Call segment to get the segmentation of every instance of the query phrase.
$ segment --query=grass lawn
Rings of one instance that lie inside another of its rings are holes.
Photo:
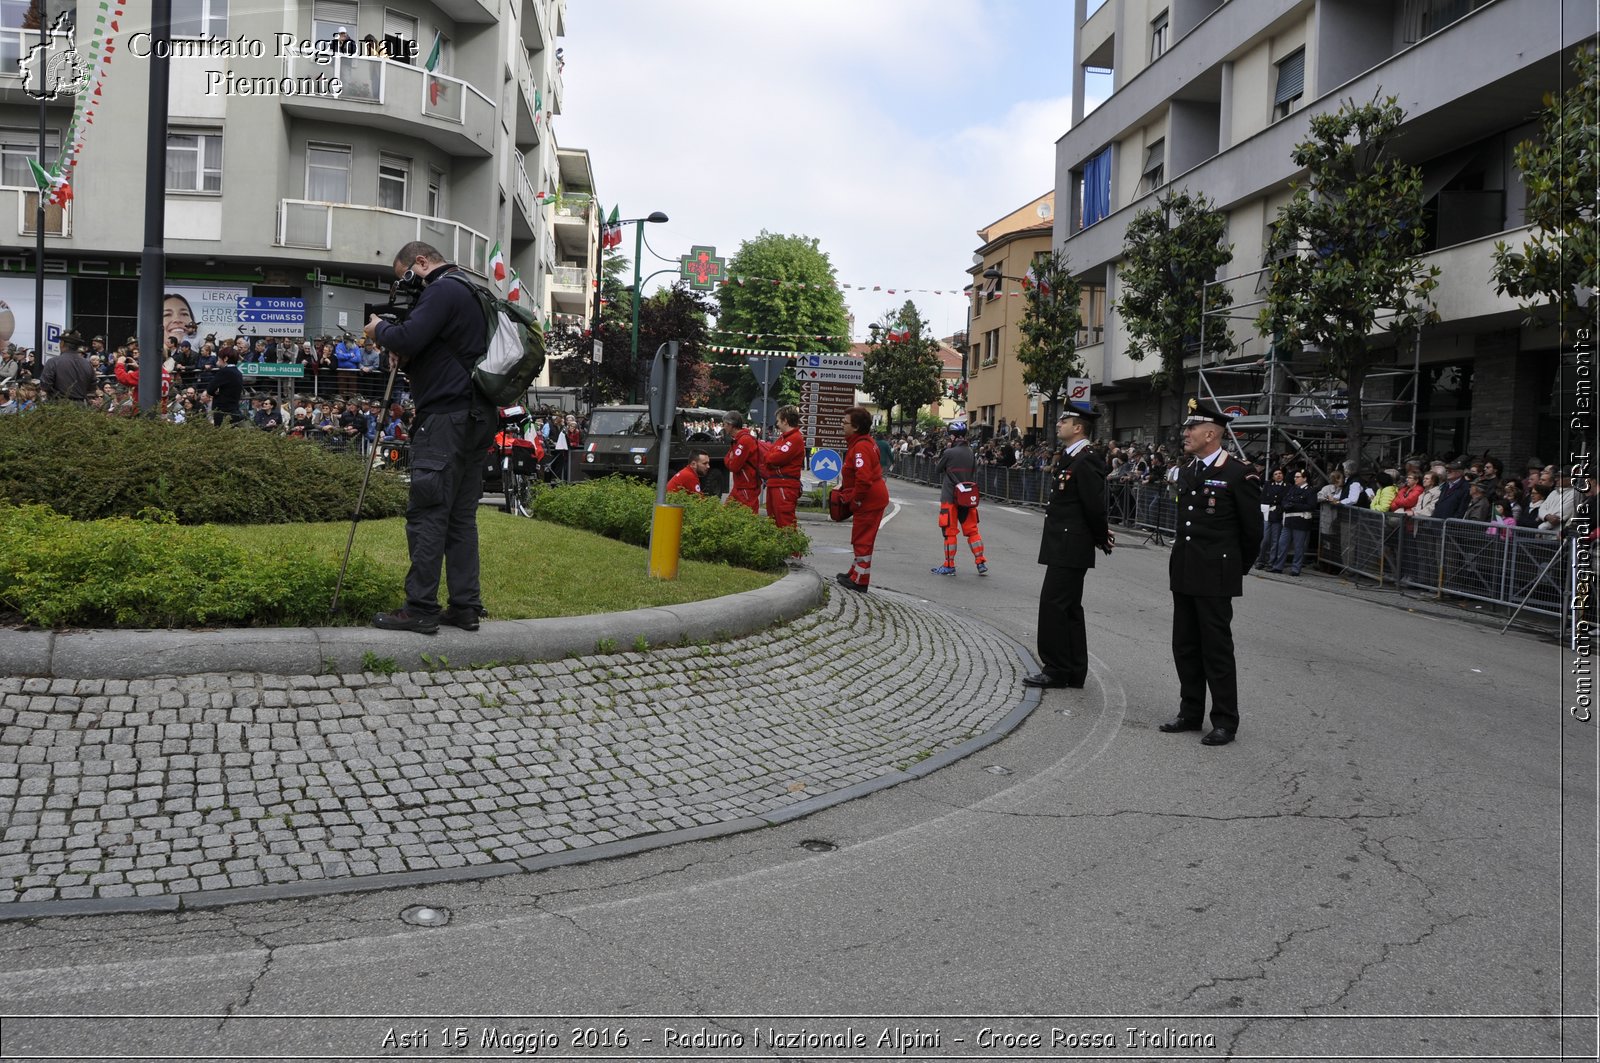
[[[697,601],[758,588],[776,581],[783,573],[762,573],[721,564],[682,561],[677,581],[658,580],[647,575],[648,551],[588,532],[511,515],[484,507],[478,514],[483,598],[491,619],[542,618],[617,611]],[[338,562],[350,532],[348,523],[216,526],[218,531],[250,548],[268,550],[286,541],[307,545]],[[409,563],[402,517],[359,524],[353,552],[396,567],[403,574]]]

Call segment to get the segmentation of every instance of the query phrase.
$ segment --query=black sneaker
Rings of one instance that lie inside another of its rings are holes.
[[[424,616],[407,608],[390,613],[380,613],[373,618],[373,626],[383,630],[406,631],[432,635],[437,633],[439,628],[439,618],[431,616]]]
[[[469,606],[459,607],[451,606],[444,609],[438,618],[441,623],[450,625],[465,631],[475,632],[479,630],[480,624],[480,614],[477,607]]]

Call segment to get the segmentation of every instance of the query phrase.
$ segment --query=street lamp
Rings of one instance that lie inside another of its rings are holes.
[[[665,213],[656,211],[643,218],[630,219],[618,222],[618,225],[634,224],[636,228],[636,247],[634,259],[635,279],[633,295],[630,366],[632,379],[630,391],[630,401],[636,403],[638,399],[638,369],[639,325],[641,290],[640,263],[642,255],[643,234],[642,223],[666,223],[669,219]]]

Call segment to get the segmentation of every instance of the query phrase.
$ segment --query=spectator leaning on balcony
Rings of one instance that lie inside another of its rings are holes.
[[[1446,464],[1446,481],[1441,487],[1440,495],[1433,512],[1434,519],[1460,519],[1466,511],[1469,500],[1469,489],[1465,476],[1467,464],[1459,458]]]

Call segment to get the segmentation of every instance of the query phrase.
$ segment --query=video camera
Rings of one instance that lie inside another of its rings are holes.
[[[388,301],[380,304],[363,304],[363,320],[375,316],[396,324],[403,323],[414,308],[422,290],[422,278],[414,276],[409,269],[404,275],[393,282],[390,287]]]

